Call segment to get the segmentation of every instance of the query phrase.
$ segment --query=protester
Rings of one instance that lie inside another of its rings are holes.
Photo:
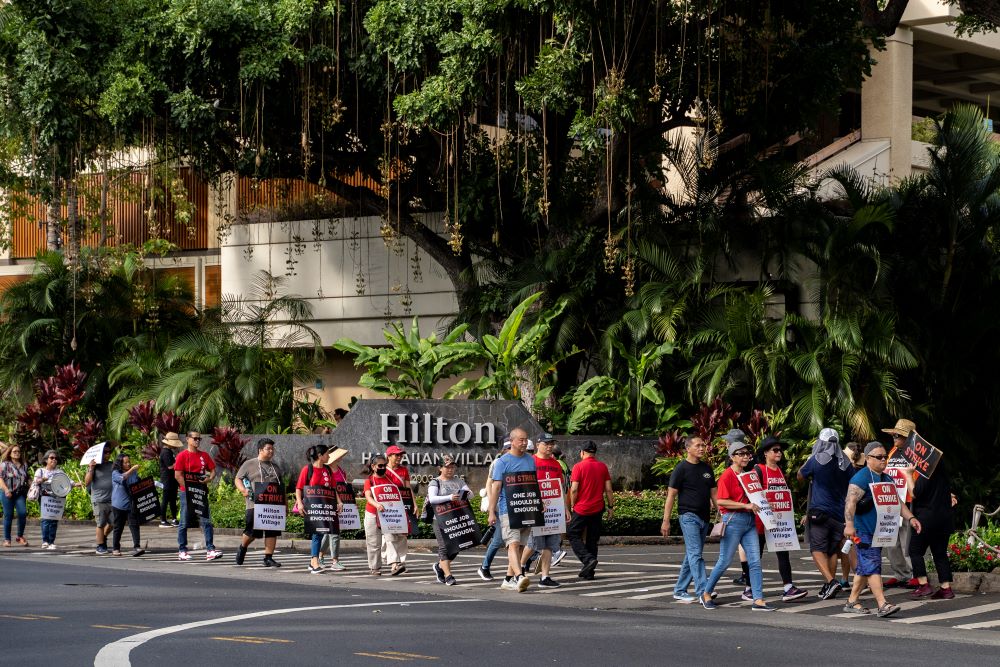
[[[112,529],[112,503],[111,505],[113,463],[111,459],[111,452],[113,448],[111,443],[106,443],[103,448],[100,461],[90,461],[84,481],[90,495],[93,513],[96,525],[96,541],[95,552],[100,555],[108,554],[107,543],[107,538]]]
[[[660,533],[665,537],[669,537],[671,515],[676,501],[679,522],[685,545],[685,554],[673,595],[678,602],[689,603],[701,598],[705,591],[707,579],[703,554],[704,543],[710,528],[711,507],[717,506],[717,490],[713,469],[702,460],[706,452],[706,442],[698,436],[692,436],[684,442],[686,458],[677,464],[669,479]],[[695,597],[689,594],[686,589],[693,579],[695,586]]]
[[[866,467],[858,471],[851,479],[845,505],[845,522],[844,535],[848,538],[856,537],[857,563],[853,585],[843,612],[867,615],[872,611],[861,604],[858,599],[863,589],[868,586],[878,605],[876,612],[878,617],[888,617],[898,612],[901,607],[886,602],[881,579],[882,548],[872,546],[877,520],[877,513],[869,484],[886,482],[894,484],[892,478],[884,473],[888,457],[884,446],[877,442],[870,442],[865,446]],[[903,521],[909,523],[917,533],[921,533],[921,523],[899,499]],[[870,507],[862,511],[857,508],[867,503]]]
[[[11,533],[15,511],[18,517],[16,544],[23,546],[30,546],[24,536],[27,516],[26,502],[29,486],[28,468],[20,445],[12,444],[5,449],[0,457],[0,484],[2,505],[4,516],[4,547],[11,547]]]
[[[849,589],[849,585],[850,573],[856,568],[856,550],[852,549],[845,555],[842,548],[838,555],[842,576],[843,577],[837,580],[842,589]],[[863,451],[863,447],[859,442],[851,441],[846,444],[843,451],[845,455],[851,462],[854,472],[865,466],[865,457]]]
[[[557,588],[561,585],[550,577],[550,571],[555,553],[559,550],[561,534],[539,535],[532,533],[521,555],[521,569],[526,572],[530,571],[530,563],[537,559],[541,577],[538,586],[545,588]],[[552,454],[555,444],[554,437],[546,433],[539,439],[534,456],[537,480],[559,480],[562,485],[563,501],[567,524],[570,519],[570,506],[568,490],[565,486],[562,468]]]
[[[111,499],[113,518],[112,545],[112,556],[121,556],[121,539],[124,528],[127,522],[132,537],[133,549],[131,555],[137,557],[144,554],[145,550],[141,548],[139,516],[128,490],[128,485],[137,483],[139,465],[131,463],[130,457],[124,453],[119,453],[114,462],[112,472],[112,499]]]
[[[332,471],[326,464],[326,454],[329,448],[325,445],[321,444],[308,448],[307,455],[310,465],[305,466],[300,472],[296,486],[296,507],[305,517],[305,509],[303,501],[303,488],[307,486],[319,486],[336,489],[336,485]],[[322,574],[323,568],[320,563],[320,554],[323,534],[314,532],[311,537],[311,559],[307,570],[312,574]]]
[[[485,581],[491,581],[494,579],[490,569],[493,561],[500,548],[503,544],[503,532],[495,527],[493,535],[488,545],[481,565],[477,571],[480,578]],[[510,451],[511,445],[510,440],[505,440],[502,445],[501,449],[496,458],[491,462],[487,472],[487,488],[483,488],[483,505],[480,511],[488,511],[489,505],[488,488],[490,484],[495,466],[500,458]]]
[[[368,563],[371,576],[380,576],[382,563],[389,562],[389,558],[396,559],[396,550],[399,540],[392,539],[392,535],[383,535],[379,522],[377,512],[383,509],[381,503],[377,502],[373,494],[373,487],[393,484],[391,480],[386,476],[387,460],[385,456],[379,455],[372,459],[366,472],[367,476],[364,483],[364,493],[366,500],[366,512],[364,522]],[[383,560],[382,551],[383,542],[387,548],[386,560]]]
[[[177,451],[184,447],[176,432],[168,432],[161,441],[164,446],[160,451],[159,457],[160,467],[160,479],[162,487],[161,519],[159,525],[161,527],[177,526],[178,484],[174,474],[174,467]]]
[[[332,571],[342,571],[347,568],[340,562],[340,534],[327,533],[322,537],[320,564]],[[340,459],[347,455],[347,450],[334,446],[327,452],[327,464],[333,475],[333,483],[347,483],[347,478],[345,473],[341,468],[339,464]],[[343,509],[343,503],[338,494],[337,499],[338,517]],[[330,562],[326,562],[325,553],[330,553]]]
[[[45,454],[44,459],[45,463],[43,467],[36,469],[33,478],[33,484],[40,486],[58,472],[63,473],[58,464],[58,453],[54,450],[48,450]],[[59,521],[55,519],[41,519],[40,523],[42,539],[41,549],[57,550],[55,542]],[[74,482],[73,486],[78,487],[82,485]],[[42,489],[41,493],[47,495],[48,492]]]
[[[275,442],[267,437],[257,441],[257,457],[244,462],[235,474],[236,488],[244,496],[246,505],[245,526],[235,560],[237,565],[243,565],[250,544],[257,538],[264,538],[263,566],[268,567],[281,567],[280,563],[273,558],[278,536],[279,538],[282,531],[270,530],[254,530],[254,484],[281,483],[281,471],[273,461]]]
[[[734,438],[726,450],[733,463],[722,473],[718,481],[717,502],[723,518],[725,528],[720,545],[720,555],[708,578],[701,596],[701,603],[707,609],[716,609],[711,594],[731,562],[738,545],[742,545],[746,553],[749,569],[753,611],[776,611],[764,600],[759,541],[756,526],[756,513],[760,511],[760,507],[751,502],[738,476],[746,470],[752,457],[752,449],[740,438]]]
[[[192,510],[188,505],[187,493],[184,474],[191,473],[198,475],[206,485],[211,483],[216,474],[216,466],[210,455],[200,450],[201,434],[196,431],[188,431],[186,438],[186,449],[178,454],[174,463],[174,474],[179,486],[180,504],[180,520],[178,528],[178,560],[183,561],[191,561],[187,546],[187,528]],[[214,546],[214,528],[210,513],[210,507],[206,505],[206,517],[198,517],[201,524],[206,545],[206,561],[212,561],[222,557],[223,553]]]
[[[581,450],[579,463],[572,468],[570,493],[572,510],[572,518],[567,528],[567,535],[575,555],[584,564],[577,576],[587,580],[593,579],[598,563],[598,543],[603,529],[602,520],[605,508],[611,520],[614,509],[614,501],[610,475],[607,466],[596,458],[597,445],[592,441],[588,441]]]
[[[391,566],[390,576],[396,576],[406,571],[405,563],[408,549],[408,534],[383,533],[382,553],[384,561]],[[399,489],[409,491],[412,499],[412,490],[410,476],[408,469],[402,465],[402,458],[405,453],[404,449],[397,445],[392,445],[386,449],[387,466],[386,471],[386,477]],[[415,515],[411,513],[409,517],[411,525],[415,525]],[[389,545],[390,541],[393,545],[391,552],[390,552]],[[394,553],[390,559],[390,553]]]
[[[909,556],[919,587],[911,592],[911,598],[952,599],[955,595],[951,588],[952,574],[948,554],[949,539],[954,529],[952,507],[956,501],[952,495],[949,476],[944,458],[938,464],[930,478],[926,478],[920,475],[908,474],[908,485],[912,492],[912,511],[921,525],[921,530],[910,537]],[[934,591],[929,584],[924,556],[929,546],[932,555],[940,588]]]
[[[768,436],[759,447],[758,456],[764,463],[756,467],[764,491],[777,490],[788,490],[788,485],[779,466],[786,443],[773,436]],[[790,602],[802,599],[808,595],[808,591],[796,587],[793,582],[790,556],[788,551],[775,551],[779,572],[783,585],[782,602]],[[758,518],[758,529],[760,552],[763,553],[766,541],[761,525]]]
[[[842,588],[836,577],[838,556],[844,540],[844,524],[840,521],[844,514],[844,502],[850,480],[855,471],[853,465],[840,446],[840,437],[834,429],[823,428],[814,444],[811,456],[798,472],[798,480],[810,480],[806,527],[811,554],[818,570],[826,582],[819,590],[818,597],[823,600],[837,597]]]
[[[452,456],[445,456],[441,466],[439,476],[429,482],[426,502],[436,505],[448,502],[456,502],[460,500],[467,500],[471,495],[471,491],[462,479],[455,478],[456,464]],[[433,530],[437,541],[438,551],[438,562],[433,564],[433,570],[439,583],[453,587],[457,582],[451,571],[451,561],[454,556],[450,558],[447,549],[442,527],[435,513],[433,521]]]
[[[916,589],[919,585],[918,579],[914,576],[916,566],[912,564],[909,557],[909,546],[911,538],[911,531],[909,525],[905,524],[900,527],[899,538],[895,545],[882,549],[888,561],[893,576],[883,582],[884,588],[901,587]],[[889,452],[889,460],[893,459],[904,445],[910,434],[916,430],[916,425],[913,421],[906,419],[898,419],[894,427],[882,429],[883,433],[891,434],[893,441],[893,445]],[[912,499],[912,485],[908,485],[905,502],[909,504]]]
[[[509,453],[498,459],[491,475],[489,489],[488,521],[490,525],[499,525],[498,532],[502,533],[503,540],[508,549],[508,565],[505,578],[500,587],[503,590],[523,592],[530,586],[530,579],[522,570],[520,564],[521,548],[528,540],[531,531],[530,527],[511,528],[508,513],[506,484],[504,478],[511,473],[532,472],[536,471],[534,457],[527,455],[528,436],[525,430],[517,428],[511,431],[509,438],[511,448]]]
[[[563,471],[564,491],[568,496],[568,490],[570,483],[571,471],[571,467],[564,459],[563,452],[557,443],[553,448],[553,456],[558,462]],[[552,562],[552,566],[557,566],[565,557],[567,552],[561,548],[561,542],[560,547],[553,553]]]
[[[333,417],[336,424],[339,425],[348,414],[347,410],[343,408],[336,408],[333,413]]]

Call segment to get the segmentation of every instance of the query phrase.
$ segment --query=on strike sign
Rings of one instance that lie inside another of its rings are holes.
[[[337,494],[342,504],[342,508],[338,517],[340,530],[349,530],[360,529],[363,527],[360,517],[359,511],[354,493],[350,485],[343,482],[337,482]]]
[[[382,510],[376,511],[382,532],[390,534],[407,534],[409,530],[408,515],[399,488],[394,485],[387,484],[372,487],[372,497],[382,506]]]
[[[907,439],[902,450],[902,455],[915,469],[923,478],[930,478],[939,462],[943,453],[915,432],[914,430]]]
[[[899,529],[899,519],[901,512],[901,507],[895,483],[891,482],[877,482],[869,485],[873,498],[877,515],[875,531],[871,547],[889,547],[896,545]]]
[[[543,508],[544,525],[532,527],[532,534],[539,535],[561,534],[566,532],[566,516],[565,503],[561,481],[557,478],[553,479],[538,480],[538,485],[541,497]]]
[[[258,483],[253,484],[254,508],[254,530],[282,531],[285,529],[287,509],[285,494],[280,483]]]
[[[517,529],[544,525],[544,521],[542,504],[537,477],[535,471],[512,472],[504,476],[503,483],[510,528]]]
[[[738,479],[746,492],[750,502],[758,506],[760,510],[757,515],[767,532],[775,528],[777,524],[773,511],[764,493],[763,487],[756,472],[746,472],[738,475]]]
[[[800,546],[797,533],[791,492],[787,490],[777,489],[764,492],[775,519],[775,527],[765,531],[765,537],[768,548],[771,552],[781,551],[800,550]]]

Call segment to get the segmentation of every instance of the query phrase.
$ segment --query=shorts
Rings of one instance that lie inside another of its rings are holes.
[[[531,528],[527,527],[516,529],[509,528],[509,518],[506,514],[500,515],[501,532],[505,547],[515,543],[523,545],[527,544],[531,536]]]
[[[857,561],[855,572],[858,576],[876,576],[881,575],[881,568],[882,560],[881,547],[864,547],[863,544],[870,544],[873,536],[863,535],[858,536],[862,540],[861,544],[856,545]]]
[[[844,537],[844,523],[828,516],[825,521],[817,522],[812,520],[808,521],[808,540],[811,552],[819,552],[829,556],[835,554],[841,549]]]
[[[112,513],[112,506],[110,502],[92,502],[92,508],[96,524],[99,529],[113,524]]]
[[[545,550],[549,550],[553,552],[559,549],[561,538],[560,534],[541,535],[531,534],[527,545],[534,550],[540,552]]]
[[[260,530],[253,530],[254,516],[254,512],[253,508],[246,509],[245,520],[245,527],[243,533],[244,535],[255,538],[259,538],[280,537],[282,531]]]

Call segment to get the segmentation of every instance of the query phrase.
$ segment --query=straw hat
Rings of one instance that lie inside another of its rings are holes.
[[[327,457],[327,465],[331,465],[337,462],[341,459],[345,457],[350,452],[347,450],[339,447],[329,451]]]
[[[167,446],[173,448],[181,448],[184,446],[178,436],[177,432],[168,432],[165,437],[161,442]]]
[[[906,419],[899,419],[893,428],[882,429],[882,432],[890,434],[898,435],[905,438],[909,436],[912,432],[916,430],[916,426],[913,421]]]

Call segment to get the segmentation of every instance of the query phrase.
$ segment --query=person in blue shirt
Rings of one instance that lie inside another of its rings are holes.
[[[518,528],[511,528],[508,514],[507,499],[508,493],[505,477],[513,473],[525,472],[536,473],[535,458],[527,453],[528,435],[525,430],[517,428],[511,431],[509,439],[511,446],[510,453],[496,460],[488,487],[489,500],[488,519],[490,526],[499,523],[504,543],[508,549],[508,561],[507,574],[500,588],[504,590],[523,592],[530,586],[530,580],[520,566],[522,546],[526,545],[531,531],[530,527]]]
[[[818,594],[819,599],[833,599],[841,590],[841,586],[835,577],[839,552],[842,546],[844,537],[844,505],[850,480],[854,473],[854,467],[841,448],[838,434],[833,428],[823,428],[815,444],[810,457],[798,472],[798,480],[810,480],[806,530],[812,556],[817,568],[827,583],[822,586]]]
[[[138,482],[137,470],[140,466],[131,464],[130,458],[126,453],[122,453],[117,456],[112,469],[112,492],[111,501],[113,517],[112,546],[112,556],[121,556],[120,543],[125,524],[128,523],[133,543],[133,550],[131,555],[137,557],[145,553],[140,544],[140,532],[138,514],[128,492],[128,485]]]
[[[867,586],[878,604],[877,617],[888,617],[898,612],[901,607],[886,602],[881,579],[882,547],[873,547],[872,543],[877,521],[877,512],[872,495],[870,483],[894,483],[892,478],[884,473],[888,458],[885,447],[881,443],[872,441],[867,444],[864,450],[866,465],[851,478],[845,505],[845,526],[844,533],[847,538],[856,538],[857,562],[852,589],[844,611],[863,615],[871,612],[858,601],[861,591]],[[918,535],[922,531],[920,523],[905,504],[900,502],[898,495],[894,494],[896,502],[900,503],[901,515]]]

